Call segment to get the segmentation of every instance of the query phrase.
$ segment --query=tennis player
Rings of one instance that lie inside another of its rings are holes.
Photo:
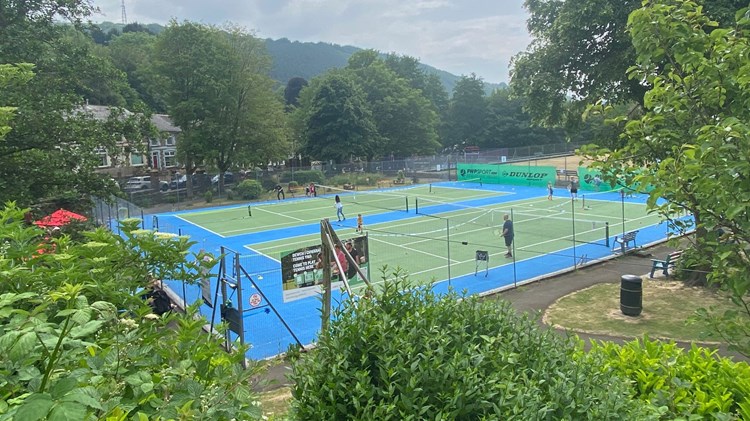
[[[339,195],[335,195],[335,202],[334,206],[336,209],[337,213],[337,217],[339,222],[343,220],[345,221],[346,219],[343,212],[343,205],[341,202]]]
[[[575,178],[573,178],[570,183],[568,187],[571,195],[572,200],[574,201],[577,199],[578,187],[578,180]]]
[[[552,182],[548,182],[547,184],[548,196],[548,200],[552,200],[553,192],[553,187],[551,183]]]
[[[504,221],[502,235],[505,240],[505,244],[507,248],[507,252],[504,257],[511,258],[512,256],[512,246],[514,235],[513,223],[508,214],[506,214],[502,217]]]
[[[356,231],[360,233],[363,233],[363,219],[362,214],[358,214],[357,219],[357,227]]]

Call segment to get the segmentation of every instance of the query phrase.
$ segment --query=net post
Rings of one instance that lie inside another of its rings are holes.
[[[406,196],[404,197],[405,201],[405,207],[407,214],[409,211],[409,207],[408,196]]]
[[[249,205],[247,207],[248,212],[248,216],[252,217],[252,210],[251,212],[252,207],[253,206]]]
[[[582,196],[581,194],[582,209],[586,210],[586,196],[584,193]]]
[[[479,185],[481,189],[483,187],[483,183],[481,178],[479,178]]]
[[[415,214],[418,214],[419,213],[418,198],[419,197],[415,197]]]
[[[432,193],[432,183],[430,183],[429,186],[429,193]]]
[[[609,222],[605,222],[605,243],[606,247],[610,248],[610,243],[609,239],[610,235],[609,226]]]

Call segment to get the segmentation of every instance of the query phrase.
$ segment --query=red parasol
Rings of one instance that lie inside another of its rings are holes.
[[[58,227],[66,225],[74,220],[82,221],[86,221],[88,219],[86,217],[70,211],[62,209],[59,209],[51,214],[39,220],[34,222],[37,226],[42,227]]]

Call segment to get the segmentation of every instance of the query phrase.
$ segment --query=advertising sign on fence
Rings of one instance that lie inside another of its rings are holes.
[[[316,295],[322,292],[320,287],[323,282],[323,263],[320,244],[281,253],[281,264],[283,301],[288,302]],[[366,260],[368,243],[366,235],[344,241],[344,243],[351,242],[349,249],[350,254],[359,262],[359,266],[366,274],[369,264]],[[347,264],[346,275],[351,288],[363,282],[359,277],[354,268]],[[331,283],[334,290],[342,287],[343,282],[334,262],[328,262],[332,268],[332,274]]]
[[[556,171],[555,167],[549,166],[517,166],[494,164],[466,164],[458,163],[458,181],[466,180],[481,179],[482,183],[533,186],[544,187],[549,182],[555,183]]]

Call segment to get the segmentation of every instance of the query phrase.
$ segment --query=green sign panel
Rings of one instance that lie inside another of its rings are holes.
[[[461,181],[466,180],[481,179],[482,183],[514,185],[545,187],[548,182],[555,183],[556,173],[555,167],[549,166],[516,166],[496,164],[463,164],[459,163],[457,166],[457,180]]]

